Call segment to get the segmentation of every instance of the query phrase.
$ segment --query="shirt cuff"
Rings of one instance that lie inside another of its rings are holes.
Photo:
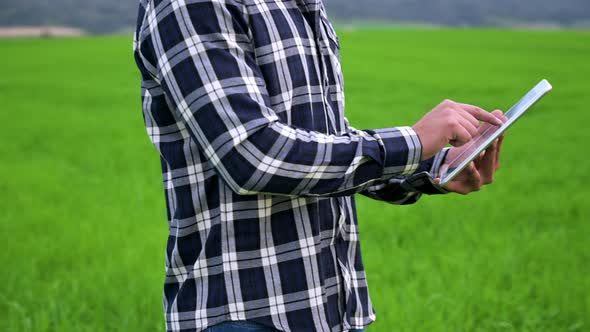
[[[433,163],[429,171],[430,174],[433,179],[440,178],[441,174],[441,167],[445,161],[450,148],[444,148],[444,149],[437,153],[434,158]]]
[[[406,178],[401,184],[404,189],[411,192],[433,195],[438,194],[445,194],[449,192],[434,182],[435,179],[440,177],[440,169],[445,160],[450,148],[445,148],[439,152],[430,160],[432,164],[429,171],[424,171],[418,172]]]
[[[406,175],[413,174],[419,167],[422,155],[422,145],[416,132],[410,127],[396,127],[394,128],[377,129],[373,130],[377,137],[381,139],[384,147],[384,164],[383,179],[388,179],[394,176]]]

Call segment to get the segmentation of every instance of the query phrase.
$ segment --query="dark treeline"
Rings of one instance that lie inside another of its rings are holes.
[[[585,25],[590,23],[590,0],[584,0],[434,0],[328,0],[326,3],[332,16],[340,18],[372,19],[414,22],[456,26],[471,25],[477,26],[486,25],[516,25],[549,24],[568,26]]]
[[[340,22],[360,20],[365,21],[374,20],[400,22],[410,22],[457,26],[477,26],[549,24],[569,27],[590,26],[590,0],[412,0],[325,0],[329,15]],[[29,25],[57,25],[77,27],[95,33],[106,33],[122,31],[132,28],[135,20],[137,0],[0,0],[0,26]]]

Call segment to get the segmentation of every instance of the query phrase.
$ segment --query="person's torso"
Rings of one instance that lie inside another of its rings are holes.
[[[266,195],[236,195],[222,180],[180,121],[175,121],[161,88],[155,81],[143,80],[144,119],[153,143],[160,153],[170,232],[167,248],[164,300],[168,330],[201,329],[224,320],[248,319],[286,331],[341,331],[350,326],[366,325],[374,319],[360,254],[354,200],[352,196],[324,198],[302,198]],[[252,41],[251,50],[264,78],[272,107],[282,122],[300,128],[330,134],[345,134],[343,81],[339,55],[339,41],[320,1],[302,0],[282,1],[248,0],[241,3],[246,11]],[[164,118],[170,118],[171,125],[163,127],[154,126]],[[143,0],[143,6],[150,6],[150,1]]]

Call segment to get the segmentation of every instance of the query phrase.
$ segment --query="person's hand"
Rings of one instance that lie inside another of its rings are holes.
[[[449,100],[445,100],[415,124],[413,128],[419,137],[422,144],[422,160],[427,160],[449,144],[457,147],[465,144],[478,134],[478,130],[480,127],[480,120],[494,125],[501,125],[502,123],[497,117],[486,111],[478,107],[472,105],[457,103]]]
[[[490,184],[494,181],[494,176],[500,166],[500,152],[502,143],[504,139],[504,133],[477,158],[473,161],[455,178],[444,187],[445,190],[465,195],[472,192],[481,190],[482,186]],[[461,153],[461,148],[451,148],[448,153],[446,160],[453,160],[455,156]],[[503,122],[508,120],[501,111],[497,110],[491,113]],[[485,124],[481,126],[479,131],[482,132],[491,125]],[[440,182],[440,178],[434,181]]]

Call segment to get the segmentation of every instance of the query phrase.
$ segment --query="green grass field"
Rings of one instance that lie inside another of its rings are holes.
[[[425,197],[416,205],[404,208],[357,198],[364,259],[378,318],[369,331],[590,331],[590,129],[590,32],[523,32],[488,30],[400,30],[340,31],[347,100],[347,116],[356,128],[411,125],[445,97],[489,108],[506,109],[543,77],[549,79],[556,89],[508,133],[503,149],[502,168],[494,185],[472,196]],[[133,63],[130,37],[107,37],[63,40],[0,40],[0,246],[0,331],[160,331],[164,330],[161,300],[167,227],[158,157],[145,132],[141,116],[138,75]]]

